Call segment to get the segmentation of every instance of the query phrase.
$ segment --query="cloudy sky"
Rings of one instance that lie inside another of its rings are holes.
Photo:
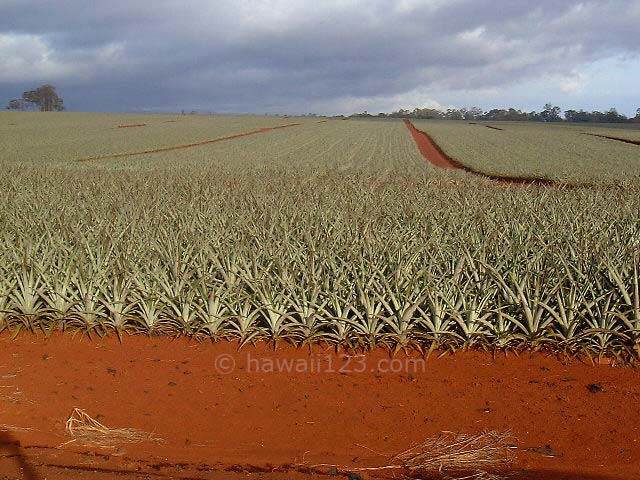
[[[225,112],[288,113],[320,113],[325,114],[390,111],[400,108],[454,106],[507,107],[539,110],[548,101],[565,108],[606,109],[613,107],[631,116],[640,106],[640,0],[163,0],[0,0],[0,105],[45,82],[55,84],[69,109],[88,111],[170,111],[191,110]]]

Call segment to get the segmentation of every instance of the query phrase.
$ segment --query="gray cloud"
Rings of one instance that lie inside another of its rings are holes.
[[[443,97],[453,104],[470,98],[477,92],[479,105],[483,94],[496,88],[512,91],[515,102],[521,83],[535,79],[542,92],[571,101],[569,93],[585,79],[579,73],[601,59],[626,57],[635,65],[640,63],[640,0],[577,1],[473,0],[326,0],[322,2],[301,0],[196,0],[188,3],[176,0],[88,2],[77,0],[4,0],[0,5],[0,100],[7,99],[40,82],[56,83],[70,108],[89,110],[178,110],[182,108],[221,111],[318,111],[326,113],[353,108],[393,108],[437,101]],[[630,109],[635,98],[619,108]]]

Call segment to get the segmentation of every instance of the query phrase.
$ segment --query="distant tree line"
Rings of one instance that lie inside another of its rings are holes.
[[[636,116],[631,118],[619,113],[614,107],[605,112],[594,111],[590,112],[582,110],[566,110],[563,115],[561,108],[547,103],[542,111],[525,112],[521,110],[512,108],[506,109],[493,109],[486,112],[479,107],[441,110],[428,108],[409,110],[401,109],[395,112],[372,115],[366,112],[352,115],[351,117],[371,117],[421,119],[464,120],[473,121],[524,121],[547,122],[624,123],[640,123],[640,107],[637,111]]]
[[[6,108],[9,110],[16,110],[20,111],[33,110],[38,110],[43,112],[54,111],[62,111],[65,109],[62,98],[57,94],[55,86],[46,84],[34,90],[25,91],[20,99],[11,99]]]

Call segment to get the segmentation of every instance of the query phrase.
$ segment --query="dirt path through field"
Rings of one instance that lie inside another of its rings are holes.
[[[466,169],[463,165],[446,155],[426,133],[415,128],[415,127],[408,119],[403,121],[410,132],[420,152],[424,158],[435,166],[448,169]]]
[[[508,184],[533,185],[546,185],[570,187],[579,187],[575,185],[562,184],[549,179],[518,177],[490,175],[464,165],[448,156],[431,138],[427,133],[417,129],[410,120],[403,120],[411,134],[420,152],[424,158],[435,166],[442,168],[453,169],[458,169],[502,183]],[[579,185],[583,187],[589,185]]]
[[[277,479],[346,478],[351,468],[385,465],[387,457],[442,431],[476,434],[484,430],[511,431],[518,440],[512,479],[558,480],[562,479],[635,480],[640,469],[640,372],[635,369],[567,363],[540,354],[503,357],[471,352],[427,360],[399,355],[392,360],[382,350],[348,358],[318,347],[312,352],[283,345],[276,351],[262,344],[239,351],[234,343],[200,343],[182,339],[127,337],[121,346],[115,338],[92,342],[85,338],[57,335],[48,340],[22,334],[15,340],[0,334],[0,474],[10,478],[45,479],[155,478],[237,480],[242,478]],[[75,441],[65,432],[65,422],[77,406],[109,428],[132,428],[162,439],[100,448]],[[345,467],[338,471],[322,466],[312,476],[308,467],[321,462]],[[362,474],[363,478],[392,478],[391,474],[380,476]]]
[[[596,134],[584,132],[583,134],[595,137],[611,140],[617,141],[630,144],[636,145],[640,145],[640,141],[636,140],[629,139],[621,137],[612,136],[599,134]]]
[[[81,159],[77,160],[82,162],[86,161],[121,158],[144,155],[173,151],[196,147],[235,139],[252,135],[264,133],[275,130],[293,127],[301,125],[300,123],[293,123],[272,127],[265,127],[255,130],[209,140],[202,141],[193,143],[147,150],[134,152],[128,152]]]

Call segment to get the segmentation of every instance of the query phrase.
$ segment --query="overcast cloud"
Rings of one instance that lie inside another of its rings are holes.
[[[640,0],[579,1],[567,0],[269,0],[117,0],[90,2],[83,0],[0,0],[0,102],[5,103],[25,90],[46,82],[55,84],[70,109],[109,111],[167,111],[192,110],[223,112],[317,113],[332,114],[366,110],[374,112],[420,106],[512,106],[539,109],[547,100],[568,107],[605,109],[614,106],[624,113],[634,114],[640,103]]]

